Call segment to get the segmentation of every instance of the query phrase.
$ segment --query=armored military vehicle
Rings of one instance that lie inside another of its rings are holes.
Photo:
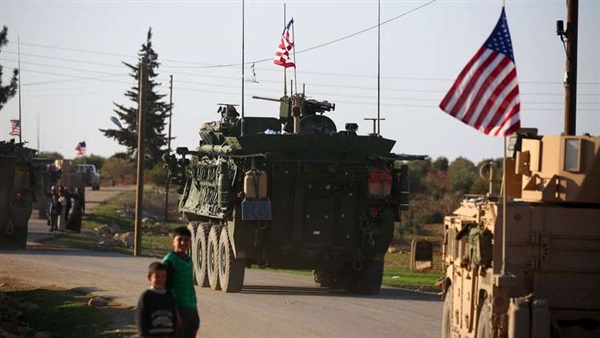
[[[280,117],[240,117],[234,105],[222,104],[219,109],[221,120],[204,125],[200,131],[201,140],[196,150],[177,148],[180,159],[173,155],[167,159],[175,183],[180,185],[180,210],[191,223],[189,227],[193,234],[192,253],[196,280],[199,285],[229,292],[239,292],[243,285],[245,268],[257,263],[261,267],[314,270],[315,283],[321,287],[341,288],[364,294],[378,294],[382,281],[384,256],[392,238],[394,221],[398,219],[400,210],[408,208],[409,184],[406,167],[398,161],[425,159],[425,156],[399,155],[390,152],[396,142],[376,135],[358,135],[356,124],[350,123],[340,132],[334,122],[323,113],[336,109],[334,104],[307,98],[303,93],[273,100],[280,102]]]
[[[446,272],[444,287],[443,337],[597,337],[600,332],[600,293],[597,286],[600,281],[600,137],[585,136],[539,136],[535,130],[522,130],[511,139],[513,157],[507,158],[506,191],[511,198],[506,207],[506,233],[502,237],[502,205],[495,196],[469,196],[453,214],[445,218],[443,257]],[[502,238],[507,238],[506,245],[505,274],[502,270]]]
[[[34,173],[31,160],[35,153],[35,150],[24,147],[23,143],[15,143],[13,139],[11,142],[0,141],[0,148],[0,250],[21,249],[25,249],[27,240],[28,222],[32,212],[32,208],[34,197]]]

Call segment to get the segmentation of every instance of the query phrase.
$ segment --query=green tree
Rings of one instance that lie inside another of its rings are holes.
[[[131,159],[135,156],[137,149],[137,121],[139,98],[139,87],[137,83],[140,64],[145,64],[145,69],[147,76],[147,80],[143,85],[146,103],[145,116],[145,142],[145,151],[144,166],[152,167],[161,161],[161,157],[166,151],[167,138],[163,132],[165,125],[165,119],[168,115],[170,105],[162,100],[166,96],[157,92],[161,84],[156,82],[157,72],[160,65],[157,54],[152,47],[152,29],[150,28],[147,34],[147,39],[138,54],[138,64],[134,65],[124,62],[125,66],[129,68],[131,77],[135,79],[136,85],[124,94],[135,104],[130,107],[120,104],[114,103],[115,107],[114,111],[124,127],[116,129],[99,129],[106,137],[115,139],[118,143],[127,147],[127,154]]]
[[[18,86],[18,70],[14,68],[12,78],[9,84],[5,86],[2,86],[2,76],[3,72],[2,67],[0,64],[0,111],[6,102],[16,94]],[[8,43],[7,35],[8,33],[8,28],[5,25],[0,32],[0,49]]]
[[[447,158],[442,156],[439,156],[432,164],[432,166],[437,170],[441,172],[445,172],[448,170],[449,162]]]
[[[105,178],[111,179],[115,182],[122,183],[131,183],[134,181],[135,173],[135,166],[133,162],[127,159],[120,158],[113,155],[104,162],[101,170],[102,172],[102,177]]]
[[[42,151],[37,154],[38,157],[46,158],[52,160],[60,159],[64,159],[64,156],[58,152],[54,151]]]
[[[471,187],[473,183],[477,176],[475,165],[469,160],[463,157],[459,157],[451,163],[448,167],[448,176],[451,188],[453,192],[467,193],[471,193]]]

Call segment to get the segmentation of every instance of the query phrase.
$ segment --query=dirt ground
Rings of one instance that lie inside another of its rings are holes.
[[[126,335],[135,335],[136,332],[133,314],[134,308],[109,299],[108,306],[97,308],[104,316],[110,320],[110,326],[106,328],[106,332],[111,332]],[[89,292],[84,288],[80,288],[68,289],[61,286],[50,284],[36,282],[32,280],[26,281],[20,278],[16,278],[4,275],[0,275],[0,292],[8,293],[18,291],[44,290],[58,292],[66,294],[71,294],[75,293],[80,294]],[[53,309],[42,308],[38,311],[49,311]]]

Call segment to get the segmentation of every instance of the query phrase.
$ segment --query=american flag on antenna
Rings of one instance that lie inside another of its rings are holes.
[[[12,136],[20,136],[21,132],[20,120],[11,119],[10,121],[11,125],[11,130],[9,134]]]
[[[81,142],[80,141],[75,149],[75,151],[77,156],[81,156],[86,154],[86,142],[84,141]]]
[[[294,46],[294,43],[290,34],[290,29],[293,23],[293,17],[283,30],[280,43],[275,54],[274,63],[278,65],[282,66],[286,68],[291,67],[295,67],[295,63],[290,56],[290,52]]]
[[[471,126],[487,135],[498,136],[507,136],[517,131],[520,127],[520,102],[516,68],[510,35],[504,8],[503,7],[500,18],[493,31],[486,41],[464,68],[440,104],[440,108],[452,116]]]

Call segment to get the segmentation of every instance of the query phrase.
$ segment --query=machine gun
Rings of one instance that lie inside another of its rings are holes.
[[[321,101],[306,98],[305,94],[296,93],[291,96],[292,97],[284,95],[279,99],[258,96],[254,96],[251,98],[276,102],[280,102],[280,121],[284,126],[284,130],[288,132],[301,133],[300,129],[301,120],[311,116],[335,110],[335,103],[331,103],[325,100]],[[310,118],[307,120],[319,120],[320,125],[324,124],[329,128],[332,124],[335,130],[335,124],[326,117],[314,119]],[[321,121],[325,119],[330,121]]]

